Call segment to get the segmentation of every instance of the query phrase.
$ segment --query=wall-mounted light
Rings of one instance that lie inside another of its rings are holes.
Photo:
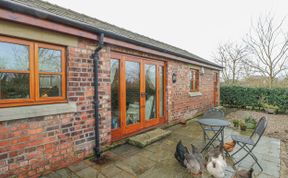
[[[176,79],[177,81],[176,77],[177,79],[176,74],[176,73],[173,73],[172,76],[172,82],[175,83],[176,83]]]

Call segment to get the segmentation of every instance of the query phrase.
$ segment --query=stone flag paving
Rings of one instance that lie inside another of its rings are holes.
[[[173,132],[167,137],[143,148],[139,148],[128,144],[124,144],[104,153],[108,157],[108,161],[102,165],[97,165],[87,160],[85,160],[66,168],[58,170],[42,177],[45,178],[137,178],[184,178],[193,177],[175,160],[174,155],[175,147],[180,138],[184,144],[188,146],[192,143],[199,148],[203,148],[203,135],[201,129],[195,120],[191,120],[186,126],[178,125],[169,128],[167,128]],[[233,169],[231,166],[233,162],[232,158],[227,158],[228,168],[227,168],[225,177],[230,178],[234,173],[236,169],[244,168],[249,169],[252,165],[254,169],[254,176],[261,178],[276,178],[280,177],[280,140],[266,137],[263,137],[254,151],[265,171],[260,172],[260,170],[251,158],[246,158],[240,165]],[[225,131],[225,141],[230,140],[229,136],[231,133],[236,134],[241,134],[232,129],[228,128]],[[206,171],[203,175],[197,177],[210,177]]]

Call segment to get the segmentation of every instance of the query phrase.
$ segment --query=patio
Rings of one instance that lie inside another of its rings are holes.
[[[105,153],[109,157],[109,161],[103,165],[96,165],[88,160],[82,161],[67,168],[58,170],[43,177],[48,178],[73,177],[90,178],[94,177],[101,178],[109,177],[118,178],[122,177],[125,178],[135,177],[144,178],[166,178],[170,177],[173,178],[192,177],[177,161],[174,157],[175,147],[180,138],[186,146],[190,146],[191,142],[199,148],[203,146],[203,136],[201,128],[195,120],[190,120],[186,126],[178,125],[168,128],[172,133],[171,135],[142,149],[126,144],[117,147]],[[254,165],[254,173],[255,177],[263,178],[267,177],[272,178],[276,178],[280,177],[280,140],[263,136],[254,152],[259,159],[260,163],[263,167],[265,171],[261,172],[257,165]],[[231,166],[233,160],[227,159],[228,166],[225,177],[232,177],[234,171]],[[240,163],[239,167],[248,168],[254,163],[248,158]],[[226,140],[230,140],[229,135],[235,131],[229,128],[225,128],[225,136]],[[202,177],[209,177],[208,173],[204,173]]]

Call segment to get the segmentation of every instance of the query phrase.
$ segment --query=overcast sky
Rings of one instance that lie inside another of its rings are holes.
[[[230,41],[241,41],[242,37],[249,31],[251,25],[251,21],[264,14],[271,13],[280,19],[288,15],[288,0],[197,0],[108,0],[46,0],[52,3],[74,10],[129,30],[161,41],[184,49],[209,60],[212,60],[212,55],[215,51],[219,43]]]

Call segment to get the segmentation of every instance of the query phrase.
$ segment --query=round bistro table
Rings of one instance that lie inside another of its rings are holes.
[[[220,135],[221,135],[220,142],[223,147],[224,141],[224,131],[225,127],[229,126],[230,124],[230,122],[226,120],[217,118],[202,118],[204,119],[200,119],[197,121],[200,125],[205,135],[208,135],[205,130],[204,127],[208,127],[210,128],[209,131],[213,131],[214,133],[213,137],[210,139],[209,140],[209,141],[201,151],[201,153],[205,150],[209,149],[209,148],[218,137]]]

